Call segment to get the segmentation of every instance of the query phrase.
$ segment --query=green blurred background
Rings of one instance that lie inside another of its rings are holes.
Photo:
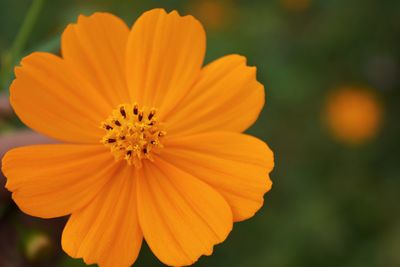
[[[43,5],[24,46],[13,61],[10,50],[31,5],[31,0],[0,0],[0,55],[2,62],[0,71],[3,94],[7,94],[9,79],[7,68],[18,63],[20,58],[32,51],[59,52],[59,37],[66,25],[75,21],[79,14],[90,14],[96,11],[108,11],[120,16],[130,25],[143,11],[156,7],[179,10],[181,14],[194,14],[204,23],[208,36],[207,62],[229,53],[239,53],[247,56],[249,63],[258,67],[258,79],[266,85],[267,101],[261,117],[248,132],[266,141],[275,152],[276,166],[272,175],[273,189],[265,196],[265,206],[254,218],[236,225],[230,237],[222,244],[217,246],[212,257],[202,257],[195,266],[361,266],[400,266],[400,65],[400,0],[362,0],[188,0],[184,1],[128,0],[46,0]],[[86,266],[80,261],[72,260],[61,251],[60,236],[65,219],[42,220],[23,215],[12,202],[5,189],[0,189],[0,267],[44,266],[67,267]],[[369,100],[376,108],[368,112],[364,111],[362,101],[344,101],[350,105],[336,104],[331,95],[344,87],[356,88],[361,95],[368,90]],[[0,138],[16,136],[24,128],[12,114],[0,115]],[[356,140],[335,134],[335,127],[348,127],[353,132],[367,123],[372,115],[376,119],[368,129],[368,137],[358,136]],[[337,126],[326,110],[331,104],[335,113],[362,113],[348,126]],[[162,266],[145,245],[135,266]]]

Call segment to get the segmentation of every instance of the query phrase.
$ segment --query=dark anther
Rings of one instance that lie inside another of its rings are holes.
[[[112,126],[108,125],[104,125],[105,129],[107,130],[111,130],[114,128]]]
[[[141,112],[138,117],[138,120],[141,121],[142,121],[143,117],[143,113]]]
[[[121,136],[120,138],[121,140],[125,140],[126,137],[125,136]]]
[[[111,138],[107,140],[109,144],[110,143],[115,143],[116,141],[116,139]]]
[[[134,106],[133,111],[134,115],[137,115],[138,113],[138,107],[136,106]]]
[[[121,124],[118,120],[114,120],[116,121],[114,122],[117,126],[121,126]]]
[[[147,148],[143,148],[143,153],[147,154],[148,153]]]
[[[153,140],[152,140],[149,142],[153,145],[155,145],[157,143]]]
[[[147,125],[152,126],[154,125],[154,122],[152,121]]]
[[[126,113],[123,106],[122,108],[121,106],[120,111],[121,115],[125,118],[126,118]]]
[[[128,151],[127,151],[126,155],[129,156],[133,155],[132,154],[132,151],[130,150]]]
[[[149,121],[150,120],[154,117],[155,113],[154,109],[153,111],[150,112],[148,116]]]
[[[158,135],[160,137],[164,136],[164,133],[163,132],[159,132]]]

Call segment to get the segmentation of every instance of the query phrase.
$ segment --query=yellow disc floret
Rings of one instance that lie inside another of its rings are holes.
[[[152,153],[158,153],[159,149],[163,147],[161,140],[166,133],[162,128],[154,108],[150,109],[140,109],[137,104],[123,104],[113,111],[111,116],[107,120],[102,123],[102,127],[106,132],[101,141],[105,146],[109,147],[117,160],[125,159],[129,164],[139,168],[142,166],[141,159],[146,159],[153,160]]]

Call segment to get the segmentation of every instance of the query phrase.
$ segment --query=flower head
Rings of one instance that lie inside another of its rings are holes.
[[[84,259],[87,264],[97,263],[106,267],[128,267],[136,261],[143,239],[163,263],[174,266],[190,265],[202,255],[210,255],[214,245],[224,241],[231,230],[233,222],[249,219],[263,205],[263,195],[272,187],[268,175],[274,165],[272,152],[265,143],[255,138],[241,133],[255,121],[264,103],[264,88],[256,79],[256,68],[246,66],[246,58],[236,55],[226,56],[202,67],[205,50],[205,33],[199,22],[191,16],[181,16],[175,11],[168,14],[163,9],[155,9],[143,14],[130,30],[120,18],[107,13],[97,13],[89,17],[80,16],[77,23],[68,26],[62,36],[62,57],[46,53],[34,53],[26,57],[15,71],[16,77],[11,87],[11,102],[15,111],[23,122],[34,130],[63,142],[59,144],[22,147],[9,151],[3,159],[3,171],[8,180],[6,185],[20,209],[31,215],[46,218],[70,215],[62,236],[62,247],[71,257]]]
[[[106,121],[102,123],[102,126],[106,132],[102,140],[103,145],[110,147],[111,151],[115,156],[116,160],[123,159],[127,160],[129,165],[135,165],[136,169],[142,166],[142,159],[149,159],[153,161],[152,153],[157,153],[162,146],[161,139],[167,134],[162,128],[157,118],[155,109],[147,110],[149,111],[139,109],[138,104],[123,104],[125,105],[120,105]]]

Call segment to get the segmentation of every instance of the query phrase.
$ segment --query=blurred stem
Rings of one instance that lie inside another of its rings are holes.
[[[22,53],[25,48],[26,43],[30,35],[39,15],[45,0],[33,0],[24,20],[16,37],[8,53],[6,53],[3,59],[3,66],[0,73],[1,86],[0,90],[8,87],[8,84],[11,78],[13,66],[20,57]]]

